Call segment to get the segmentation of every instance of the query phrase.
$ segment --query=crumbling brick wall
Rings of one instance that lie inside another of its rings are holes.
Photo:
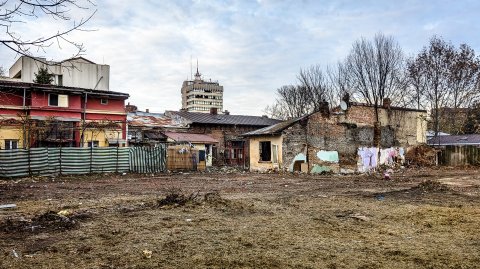
[[[380,147],[400,146],[405,147],[418,144],[419,136],[424,132],[422,126],[418,126],[423,123],[426,130],[426,113],[424,112],[399,108],[393,109],[389,109],[378,107],[380,126]],[[373,126],[376,120],[374,107],[358,105],[356,106],[351,106],[345,113],[345,114],[339,117],[340,122],[343,122],[360,126]]]
[[[283,139],[282,146],[282,150],[283,170],[289,170],[290,167],[293,167],[294,160],[297,155],[302,154],[306,154],[307,145],[306,134],[306,129],[307,121],[305,120],[296,123],[282,131]]]

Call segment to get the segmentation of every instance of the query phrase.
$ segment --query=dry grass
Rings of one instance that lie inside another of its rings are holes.
[[[20,206],[18,210],[0,212],[0,268],[287,268],[477,268],[480,263],[480,236],[478,231],[480,216],[478,185],[468,189],[448,186],[437,182],[438,175],[433,175],[425,182],[423,177],[416,179],[415,174],[406,174],[409,180],[386,181],[365,177],[310,177],[263,175],[230,175],[221,180],[222,176],[195,175],[142,179],[118,180],[117,191],[104,189],[105,182],[82,180],[82,184],[91,184],[91,193],[70,193],[77,183],[53,183],[49,188],[56,192],[56,200],[48,201],[41,193],[14,201]],[[63,223],[65,219],[52,216],[57,212],[68,207],[71,214],[68,218],[77,224],[55,230],[55,222]],[[36,223],[50,228],[31,231],[27,227],[47,213],[46,223]],[[456,172],[470,178],[480,184],[476,171]],[[30,183],[19,183],[25,188],[9,194],[13,196],[28,191]],[[131,184],[146,188],[141,192],[131,191]],[[4,183],[1,187],[9,186],[15,183]],[[104,198],[94,199],[96,193]],[[19,254],[17,259],[12,250]]]

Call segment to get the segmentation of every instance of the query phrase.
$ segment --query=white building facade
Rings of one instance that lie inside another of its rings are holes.
[[[73,58],[59,62],[52,62],[48,61],[44,58],[37,58],[38,60],[33,59],[28,57],[22,56],[15,62],[9,70],[9,77],[18,81],[32,83],[35,79],[35,75],[40,68],[47,68],[49,73],[53,74],[54,84],[60,86],[74,87],[99,90],[109,90],[109,83],[110,65],[97,64],[82,57]]]
[[[197,70],[194,80],[188,80],[183,82],[181,90],[182,96],[182,109],[183,109],[189,112],[193,112],[210,113],[212,108],[216,111],[220,112],[223,111],[223,87],[217,82],[213,82],[205,81],[202,79],[197,66]]]

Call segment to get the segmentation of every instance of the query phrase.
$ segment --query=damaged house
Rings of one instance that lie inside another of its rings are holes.
[[[218,114],[216,109],[212,108],[209,113],[205,113],[181,111],[168,111],[164,114],[171,117],[174,122],[188,126],[188,130],[182,131],[195,134],[204,134],[210,136],[219,143],[212,144],[211,152],[213,165],[247,166],[249,162],[248,159],[248,149],[244,139],[241,134],[278,123],[281,121],[266,117],[237,115],[232,115],[227,111],[222,114]]]
[[[425,133],[427,126],[426,118],[427,114],[425,110],[420,110],[390,106],[389,100],[384,100],[383,106],[378,108],[379,125],[375,127],[376,120],[375,107],[371,105],[359,103],[346,103],[342,108],[328,109],[328,104],[320,111],[298,118],[289,120],[270,126],[243,134],[249,140],[250,158],[249,164],[251,171],[281,170],[288,171],[300,171],[313,173],[358,171],[363,172],[381,165],[403,160],[406,149],[410,147],[426,142]]]

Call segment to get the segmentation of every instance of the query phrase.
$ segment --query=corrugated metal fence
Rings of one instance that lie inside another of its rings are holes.
[[[446,146],[446,147],[441,149],[441,150],[438,154],[438,161],[440,165],[456,166],[471,165],[480,165],[480,148],[476,146]]]
[[[156,147],[134,147],[130,148],[129,161],[130,165],[129,167],[131,172],[144,173],[153,173],[164,172],[166,169],[166,146],[161,144]]]
[[[8,150],[0,150],[0,177],[42,176],[57,175],[61,174],[65,175],[94,173],[117,172],[137,172],[141,173],[154,172],[163,172],[166,168],[166,150],[164,146],[154,148],[122,148],[118,147],[104,148],[39,148]]]

